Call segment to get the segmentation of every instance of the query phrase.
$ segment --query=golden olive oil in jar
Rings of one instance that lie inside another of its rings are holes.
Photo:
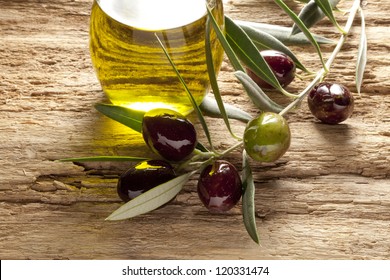
[[[199,105],[209,89],[209,81],[206,63],[205,44],[205,32],[207,16],[206,4],[208,5],[221,28],[224,29],[223,0],[95,0],[92,8],[90,22],[90,50],[92,62],[103,90],[113,104],[124,106],[137,110],[146,111],[155,108],[167,108],[175,110],[183,114],[187,114],[193,110],[187,94],[158,42],[156,35],[160,38],[196,101]],[[215,71],[218,73],[223,57],[223,50],[212,27],[210,37]]]

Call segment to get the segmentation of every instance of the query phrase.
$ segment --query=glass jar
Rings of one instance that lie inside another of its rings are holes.
[[[205,48],[205,29],[207,16],[206,3],[210,8],[222,30],[224,26],[223,0],[95,0],[92,9],[90,21],[90,51],[93,65],[103,90],[112,103],[138,110],[145,111],[155,108],[170,108],[185,115],[194,110],[184,89],[157,40],[156,35],[160,38],[198,104],[200,104],[209,89],[209,81],[206,63]],[[210,34],[215,71],[218,73],[223,57],[223,50],[212,28]]]

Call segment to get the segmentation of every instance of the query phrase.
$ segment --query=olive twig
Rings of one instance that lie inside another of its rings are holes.
[[[349,34],[354,20],[357,12],[360,8],[360,0],[355,0],[350,12],[347,22],[344,29],[346,33],[342,33],[340,38],[338,42],[331,55],[325,64],[326,68],[324,67],[319,70],[316,77],[313,80],[298,96],[297,98],[282,110],[279,114],[282,116],[298,105],[303,99],[312,89],[316,84],[324,79],[328,73],[330,68],[337,56],[345,42]]]
[[[194,155],[199,157],[199,158],[203,157],[204,158],[212,156],[214,156],[217,154],[214,152],[204,152],[197,149],[195,149],[194,152],[197,155]]]
[[[237,149],[242,147],[244,143],[242,142],[244,141],[240,141],[223,152],[221,153],[220,157],[221,157]]]
[[[177,166],[177,170],[184,170],[189,166],[199,165],[201,166],[206,163],[210,161],[209,160],[214,158],[218,156],[217,155],[215,152],[203,152],[197,149],[195,149],[194,152],[194,154],[196,154],[186,161],[182,163]],[[200,161],[203,159],[208,159],[205,161]]]
[[[303,81],[306,80],[312,79],[316,77],[317,73],[302,74],[304,75],[296,73],[295,76],[298,78]]]
[[[199,171],[202,170],[208,165],[215,160],[215,157],[211,157],[209,158],[208,159],[204,161],[194,162],[189,163],[190,166],[196,166],[198,167],[194,169]]]
[[[186,167],[191,166],[198,165],[202,166],[207,164],[213,160],[217,158],[220,158],[239,148],[243,146],[243,141],[239,141],[239,142],[227,149],[221,153],[209,152],[203,152],[197,149],[194,150],[195,155],[186,161],[180,164],[177,168],[179,170],[184,170]],[[205,161],[199,161],[203,159],[208,159]]]

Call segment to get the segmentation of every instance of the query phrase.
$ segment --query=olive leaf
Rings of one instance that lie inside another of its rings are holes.
[[[204,114],[210,117],[219,118],[223,117],[222,116],[219,107],[216,100],[210,97],[206,96],[203,100],[200,106],[200,108]],[[246,123],[252,119],[253,117],[248,113],[233,105],[224,102],[224,107],[228,118],[231,119],[235,119],[243,122]]]
[[[321,9],[314,0],[311,0],[303,7],[298,16],[301,20],[306,26],[307,28],[311,28],[313,26],[318,22],[325,17],[325,15],[322,11]],[[297,34],[301,31],[295,23],[292,28],[291,33],[293,35]],[[341,0],[329,0],[331,6],[333,10],[336,6],[340,1]]]
[[[274,0],[278,6],[282,8],[290,17],[305,35],[307,38],[309,40],[316,50],[323,66],[323,67],[327,73],[328,71],[328,67],[327,67],[323,58],[321,50],[317,42],[311,33],[305,25],[291,9],[281,0]]]
[[[211,24],[216,32],[217,36],[227,55],[233,67],[236,71],[236,77],[240,79],[241,75],[243,77],[242,80],[244,81],[243,85],[253,102],[260,107],[265,106],[264,108],[273,108],[273,110],[282,110],[282,108],[271,100],[258,86],[259,85],[254,85],[254,81],[245,73],[245,70],[235,52],[225,37],[222,31],[216,22],[214,17],[209,9],[207,9],[210,19]],[[261,60],[265,61],[264,60],[246,34],[244,33],[243,37],[245,37],[247,43],[248,39],[250,43],[255,50],[254,52],[259,56]],[[225,15],[225,22],[229,20]],[[239,31],[240,34],[243,34],[243,31]],[[254,89],[251,88],[253,85]]]
[[[235,23],[240,26],[246,33],[248,29],[251,28],[265,32],[273,36],[282,42],[287,45],[306,44],[310,42],[305,35],[301,33],[295,35],[291,35],[291,28],[282,26],[262,23],[253,22],[247,21],[235,20]],[[335,44],[334,41],[325,37],[314,34],[312,34],[317,43],[322,44]],[[251,37],[250,33],[247,34]]]
[[[318,6],[322,11],[329,19],[338,30],[343,34],[347,33],[343,30],[343,29],[338,23],[333,13],[333,8],[329,1],[330,0],[314,0]]]
[[[210,146],[213,150],[213,145],[211,140],[211,136],[206,122],[202,113],[198,105],[197,104],[195,99],[191,93],[186,83],[175,65],[170,56],[168,52],[163,44],[157,34],[155,34],[156,37],[163,51],[181,83],[184,88],[191,103],[193,107],[202,126],[204,132],[208,140]]]
[[[246,66],[250,68],[260,77],[276,88],[280,88],[281,87],[278,81],[269,66],[264,59],[259,53],[257,49],[251,40],[245,32],[228,17],[226,15],[225,17],[226,39],[233,50],[240,60],[243,61]],[[243,70],[241,69],[235,69],[238,70]]]
[[[225,15],[226,37],[228,42],[240,60],[258,76],[263,80],[274,87],[287,96],[291,97],[295,97],[295,95],[289,93],[283,89],[271,68],[259,52],[257,48],[242,28],[235,24],[233,20],[226,16]],[[241,70],[240,68],[235,70]]]
[[[264,31],[254,28],[248,25],[244,30],[245,32],[256,46],[259,50],[270,49],[277,50],[284,53],[290,57],[294,62],[298,68],[306,72],[309,72],[292,51],[282,42],[278,39],[272,35]],[[228,25],[225,27],[228,28]]]
[[[203,144],[198,141],[196,147],[195,147],[198,151],[205,152],[210,152]]]
[[[142,194],[136,197],[123,205],[111,214],[106,220],[119,220],[128,219],[154,210],[167,203],[177,195],[181,190],[184,185],[195,172],[195,171],[181,175],[167,182],[157,186]]]
[[[209,15],[210,22],[212,25],[222,46],[232,65],[235,70],[239,70],[244,71],[244,67],[242,66],[240,61],[239,59],[230,45],[227,41],[225,37],[224,33],[220,28],[215,19],[212,13],[208,7],[207,6],[208,17]],[[226,16],[225,18],[225,23],[226,21]]]
[[[285,108],[275,102],[264,93],[261,89],[245,72],[241,71],[236,71],[234,74],[241,83],[243,86],[247,94],[252,101],[255,105],[258,108],[263,111],[269,111],[279,113]]]
[[[259,244],[259,238],[257,230],[255,212],[255,187],[251,168],[245,150],[243,152],[243,163],[242,178],[243,186],[242,207],[242,211],[244,224],[247,231],[252,240]]]
[[[136,162],[148,160],[151,158],[134,157],[130,156],[91,156],[89,157],[83,157],[69,158],[61,159],[58,161],[63,162],[92,162],[111,161],[130,162]]]
[[[130,108],[109,104],[102,104],[100,103],[95,105],[95,107],[99,112],[116,121],[123,124],[128,127],[138,132],[142,132],[142,123],[144,112],[130,109]]]
[[[206,24],[206,36],[205,40],[206,58],[206,62],[210,85],[212,89],[220,115],[224,121],[227,128],[230,133],[234,138],[238,138],[234,133],[231,128],[229,120],[222,98],[219,88],[214,64],[213,61],[213,56],[211,48],[210,36],[211,32],[211,28],[210,17],[208,16]]]
[[[361,21],[361,28],[360,41],[358,51],[357,61],[356,68],[356,73],[355,77],[356,83],[357,92],[360,94],[361,90],[361,86],[363,81],[363,77],[366,65],[367,59],[367,39],[365,29],[365,21],[363,9],[359,9],[360,13]]]

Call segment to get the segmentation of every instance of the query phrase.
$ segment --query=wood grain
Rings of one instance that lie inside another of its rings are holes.
[[[369,56],[361,96],[356,95],[355,111],[352,118],[337,126],[323,125],[314,120],[305,105],[288,115],[293,137],[291,148],[284,157],[272,164],[253,164],[256,187],[256,213],[261,246],[252,242],[245,231],[239,207],[224,215],[210,215],[198,201],[195,176],[174,201],[165,207],[148,214],[127,221],[109,222],[103,220],[121,204],[115,189],[117,176],[129,165],[114,163],[76,164],[55,161],[60,158],[97,155],[120,155],[151,156],[139,135],[99,114],[92,106],[97,102],[105,100],[91,66],[88,48],[88,21],[92,0],[13,0],[0,0],[0,254],[0,259],[390,259],[390,166],[389,58],[390,43],[388,11],[390,2],[369,2],[365,8]],[[260,0],[225,0],[225,13],[234,18],[289,26],[291,22],[272,1]],[[360,20],[356,19],[354,30],[331,70],[328,80],[342,82],[354,92],[354,73]],[[241,87],[233,77],[230,64],[225,59],[219,79],[224,99],[256,115],[257,111],[245,96]],[[226,148],[232,143],[222,121],[212,119],[210,123],[213,139],[218,149]],[[308,46],[292,46],[306,66],[316,70],[320,66],[315,51]],[[334,39],[338,38],[336,30],[324,19],[313,31]],[[228,155],[228,160],[240,167],[240,152]],[[290,91],[299,91],[307,83],[298,80],[289,87]],[[233,129],[239,133],[243,131],[243,124],[233,121]],[[326,57],[332,51],[332,46],[322,46]],[[300,4],[287,1],[298,12]],[[342,7],[347,8],[350,1],[341,1]],[[341,23],[345,23],[345,17],[338,13]]]

